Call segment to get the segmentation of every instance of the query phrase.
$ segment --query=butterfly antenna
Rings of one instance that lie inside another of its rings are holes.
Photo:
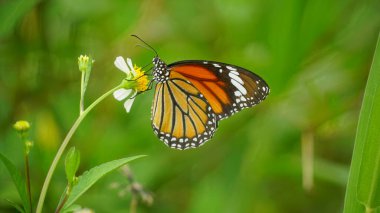
[[[142,39],[136,35],[132,34],[131,36],[135,37],[136,38],[142,42],[148,47],[149,47],[149,49],[153,51],[156,55],[157,58],[158,54],[156,50],[150,45]],[[142,47],[144,46],[139,45]]]
[[[138,44],[137,44],[134,46],[140,47],[146,49],[150,51],[152,51],[152,49],[146,46]],[[157,54],[158,53],[154,52],[156,55],[157,57]],[[153,51],[154,51],[154,50],[153,49]]]
[[[141,69],[143,70],[152,64],[151,63],[150,61],[148,64],[144,65]],[[151,69],[151,68],[150,67],[150,69]]]

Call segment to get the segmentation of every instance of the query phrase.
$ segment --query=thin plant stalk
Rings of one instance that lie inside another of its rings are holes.
[[[302,152],[302,170],[303,188],[308,192],[310,192],[313,188],[314,182],[313,178],[314,174],[314,139],[313,134],[311,131],[307,131],[302,134],[301,142]]]
[[[65,204],[68,199],[68,195],[66,193],[62,201],[57,208],[55,212],[55,213],[59,213],[61,211]]]
[[[30,208],[30,213],[32,212],[32,204],[31,193],[30,174],[29,156],[30,150],[30,144],[28,143],[31,143],[28,139],[25,132],[24,132],[20,134],[21,138],[21,139],[24,145],[24,159],[25,163],[24,164],[25,172],[26,186],[27,196]]]
[[[25,173],[26,179],[27,195],[29,200],[30,206],[30,212],[32,208],[31,192],[30,175],[29,157],[28,153],[25,153],[24,160],[25,158]]]
[[[85,76],[85,72],[81,72],[81,85],[80,92],[81,90],[80,94],[81,92],[80,97],[80,110],[79,108],[80,116],[84,111],[84,84]]]
[[[68,199],[71,189],[71,188],[69,185],[66,189],[63,197],[60,201],[55,211],[55,213],[59,213],[61,211],[65,204]]]
[[[136,213],[138,202],[137,197],[133,192],[132,195],[130,206],[130,213]]]
[[[54,158],[54,159],[50,167],[46,177],[41,191],[36,210],[36,213],[41,213],[48,188],[53,174],[58,163],[61,158],[63,153],[69,142],[79,125],[86,116],[96,105],[115,91],[121,88],[122,88],[123,84],[121,84],[116,87],[110,90],[101,96],[96,100],[88,107],[79,116],[73,125],[64,139]]]

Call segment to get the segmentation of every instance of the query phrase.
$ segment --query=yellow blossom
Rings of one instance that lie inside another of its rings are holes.
[[[148,89],[149,80],[148,79],[147,75],[145,75],[145,72],[140,69],[142,68],[135,65],[134,64],[134,69],[136,73],[136,76],[132,79],[137,81],[136,89],[138,92],[142,92]]]

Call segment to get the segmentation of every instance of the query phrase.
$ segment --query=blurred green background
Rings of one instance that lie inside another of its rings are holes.
[[[23,165],[22,152],[23,147],[11,125],[18,119],[28,119],[32,125],[31,137],[35,143],[31,153],[32,198],[36,201],[50,163],[60,143],[78,115],[79,104],[80,74],[77,67],[77,57],[81,54],[90,54],[96,59],[86,95],[87,104],[109,89],[120,83],[124,75],[113,66],[115,56],[131,57],[136,64],[142,66],[150,62],[153,56],[151,52],[134,46],[140,42],[129,35],[137,34],[153,46],[167,63],[188,59],[214,60],[238,65],[251,70],[263,77],[271,87],[271,93],[265,101],[253,109],[245,110],[222,122],[214,138],[199,149],[181,151],[170,149],[157,139],[151,128],[150,113],[153,91],[145,93],[136,99],[130,114],[126,114],[122,104],[110,97],[95,108],[83,122],[70,144],[79,148],[82,157],[80,173],[98,164],[115,159],[140,154],[149,155],[130,164],[137,181],[153,193],[154,203],[150,206],[139,204],[139,212],[341,212],[360,105],[380,26],[380,2],[375,0],[291,0],[287,1],[261,0],[228,0],[188,1],[168,0],[146,1],[102,0],[96,1],[58,0],[45,1],[33,0],[5,0],[0,3],[0,152],[14,161],[21,169]],[[112,183],[128,184],[126,178],[115,171],[92,188],[79,200],[79,204],[99,212],[126,212],[129,208],[131,194],[120,195],[120,189],[111,188]],[[17,201],[19,197],[4,166],[0,163],[0,212],[14,212],[4,198]],[[47,197],[45,211],[52,212],[66,184],[62,161],[53,178]],[[310,185],[303,183],[302,166],[306,158],[314,161],[305,166],[314,165],[314,182]],[[309,152],[302,157],[302,142],[314,146],[314,156]]]

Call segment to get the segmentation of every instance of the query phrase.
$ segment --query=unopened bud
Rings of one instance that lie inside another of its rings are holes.
[[[21,133],[26,132],[30,129],[30,125],[29,122],[22,120],[18,121],[13,125],[13,126],[16,131],[21,132]]]
[[[85,55],[80,55],[78,58],[78,66],[80,71],[83,72],[85,72],[89,69],[87,68],[91,68],[93,61],[89,56]]]

